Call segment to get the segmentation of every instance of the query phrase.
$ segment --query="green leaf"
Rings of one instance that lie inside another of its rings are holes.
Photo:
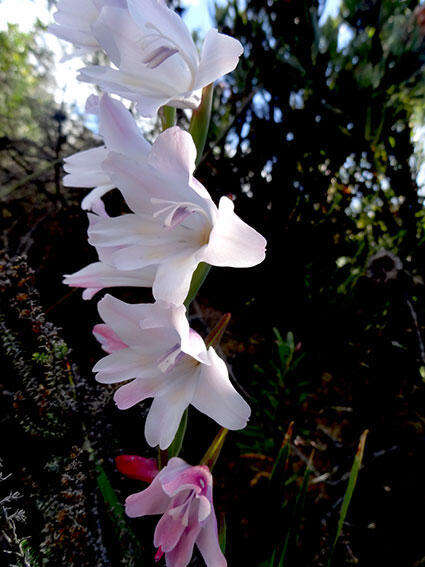
[[[336,535],[332,546],[328,563],[328,567],[331,566],[332,561],[337,542],[342,532],[343,525],[345,520],[357,481],[362,462],[368,430],[365,430],[362,434],[359,443],[357,451],[355,456],[348,483],[341,508],[338,522]]]
[[[225,515],[224,513],[220,513],[219,526],[218,530],[219,542],[220,548],[223,553],[224,554],[226,550],[227,534],[227,526],[226,522]]]
[[[187,427],[188,413],[188,407],[184,412],[181,420],[175,437],[173,441],[168,449],[168,458],[177,457],[180,453],[182,448],[183,442]]]

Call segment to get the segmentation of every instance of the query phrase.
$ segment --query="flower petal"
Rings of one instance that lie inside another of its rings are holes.
[[[164,513],[167,509],[171,499],[163,492],[160,480],[160,473],[154,479],[150,486],[144,490],[138,493],[130,495],[126,500],[125,505],[126,513],[128,516],[133,518],[147,515],[160,514]]]
[[[151,407],[145,423],[145,436],[149,445],[153,447],[159,445],[161,450],[168,448],[174,438],[181,420],[184,411],[188,406],[192,400],[196,384],[192,371],[179,376],[180,368],[177,371],[166,375],[169,381],[166,388],[156,395]]]
[[[115,351],[124,349],[128,347],[108,325],[103,324],[99,324],[94,326],[93,333],[96,338],[100,343],[103,349],[109,354]]]
[[[184,250],[184,251],[169,258],[158,266],[158,268],[152,290],[154,296],[156,300],[162,300],[179,306],[184,302],[189,291],[191,280],[198,263],[192,250]]]
[[[215,266],[242,267],[252,267],[262,262],[265,257],[266,240],[254,229],[241,220],[233,211],[234,206],[231,200],[226,197],[221,197],[219,205],[218,215],[213,228],[211,232],[208,244],[202,252],[202,256],[199,260]]]
[[[147,159],[151,146],[143,137],[132,115],[121,102],[113,99],[106,94],[101,97],[99,105],[99,131],[104,140],[106,146],[109,150],[118,152],[126,155],[136,160],[140,160]]]
[[[94,293],[87,293],[85,298],[89,299],[100,290],[109,287],[151,287],[153,283],[156,271],[156,266],[149,266],[141,269],[125,271],[121,271],[113,267],[102,262],[95,262],[87,266],[76,273],[64,276],[64,284],[74,287],[87,288],[86,292],[90,290]]]
[[[243,52],[243,47],[239,41],[229,36],[220,33],[215,29],[210,29],[205,38],[202,51],[200,63],[196,80],[196,88],[201,88],[211,83],[235,69]]]
[[[212,511],[199,534],[196,543],[202,555],[207,567],[227,567],[227,562],[220,548],[218,535],[216,515],[212,507]]]
[[[197,387],[193,398],[192,403],[198,410],[212,418],[223,427],[232,430],[237,430],[245,427],[249,418],[251,411],[249,406],[235,389],[229,380],[227,367],[223,360],[217,355],[211,346],[208,350],[208,354],[210,358],[210,366],[199,365],[198,369],[199,373],[197,383]]]
[[[136,455],[120,455],[115,458],[115,462],[118,470],[127,477],[133,479],[148,482],[152,482],[159,472],[156,460],[152,458],[146,458]]]

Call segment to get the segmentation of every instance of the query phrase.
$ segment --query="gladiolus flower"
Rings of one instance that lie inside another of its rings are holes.
[[[181,305],[187,296],[193,272],[201,261],[214,266],[250,267],[261,263],[265,256],[265,239],[236,215],[232,201],[226,197],[221,197],[218,209],[205,188],[193,176],[195,165],[196,149],[191,135],[177,127],[172,127],[158,136],[146,161],[136,161],[116,152],[110,152],[102,167],[116,187],[120,190],[133,213],[113,218],[102,218],[89,228],[89,242],[99,250],[110,250],[108,263],[123,272],[153,265],[157,266],[153,289],[155,299]]]
[[[107,92],[114,93],[138,103],[139,110],[143,116],[155,116],[159,108],[165,104],[181,108],[195,108],[199,106],[202,88],[235,69],[244,49],[239,41],[212,29],[207,33],[200,56],[189,31],[183,21],[175,12],[168,8],[163,0],[128,0],[128,10],[110,6],[104,7],[97,21],[91,26],[94,36],[116,67],[91,66],[81,69],[79,79],[86,82],[94,83]]]
[[[56,23],[49,26],[48,30],[59,38],[72,43],[76,47],[75,56],[79,56],[96,51],[100,47],[93,33],[92,26],[99,16],[101,11],[104,6],[110,6],[126,8],[126,0],[59,0],[57,4],[57,11],[54,16]]]
[[[152,265],[133,270],[122,271],[111,265],[111,256],[122,248],[120,246],[103,248],[99,246],[97,249],[100,261],[92,263],[75,273],[64,276],[63,283],[72,287],[84,288],[83,299],[88,300],[92,298],[97,292],[105,288],[112,287],[152,287],[158,266]],[[93,227],[101,217],[93,214],[88,214],[89,222],[89,227]]]
[[[145,425],[145,436],[149,445],[166,449],[174,438],[184,411],[191,404],[226,428],[233,430],[244,428],[250,415],[250,407],[237,392],[230,382],[226,365],[211,347],[207,349],[201,337],[188,326],[185,306],[177,307],[164,303],[129,305],[107,294],[99,303],[98,308],[105,325],[95,327],[94,332],[109,355],[99,361],[93,369],[99,382],[110,384],[131,380],[116,391],[114,399],[119,409],[127,409],[148,398],[154,398]]]
[[[147,159],[151,146],[141,134],[134,119],[131,114],[122,103],[104,94],[99,100],[97,106],[97,113],[99,117],[99,133],[104,142],[103,146],[74,154],[64,159],[64,168],[67,173],[63,179],[63,184],[69,187],[96,188],[85,197],[81,206],[85,210],[89,210],[106,217],[102,196],[115,187],[108,174],[104,171],[102,164],[108,155],[108,151],[114,151],[125,155],[137,161],[142,161]],[[94,104],[92,96],[90,106]]]
[[[136,455],[121,455],[115,458],[115,462],[118,470],[127,477],[133,479],[151,483],[158,473],[158,468],[156,460],[151,458],[146,458]]]
[[[200,465],[192,467],[179,458],[172,458],[166,467],[160,471],[148,488],[130,496],[126,500],[126,513],[131,518],[149,515],[163,514],[155,529],[154,544],[158,549],[156,556],[157,560],[165,553],[167,567],[185,567],[190,563],[195,543],[203,557],[207,567],[226,567],[227,563],[219,545],[217,523],[213,502],[213,479],[208,467]]]

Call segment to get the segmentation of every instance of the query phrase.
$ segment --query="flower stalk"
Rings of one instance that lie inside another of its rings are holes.
[[[203,88],[201,103],[198,108],[193,111],[192,117],[189,129],[189,131],[194,141],[197,151],[196,165],[198,166],[202,158],[208,134],[210,123],[212,107],[214,88],[214,84],[210,84]]]

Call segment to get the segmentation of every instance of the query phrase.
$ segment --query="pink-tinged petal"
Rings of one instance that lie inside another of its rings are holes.
[[[96,338],[100,343],[105,351],[110,354],[115,351],[125,349],[123,348],[128,348],[128,345],[121,340],[118,336],[108,325],[102,324],[97,324],[93,329],[93,333]]]
[[[118,152],[136,160],[142,160],[148,157],[151,146],[143,137],[132,115],[121,102],[113,99],[106,94],[101,97],[99,105],[99,131],[103,138],[107,148],[112,151]]]
[[[198,73],[196,79],[196,88],[201,88],[211,83],[234,70],[238,63],[239,59],[243,52],[243,47],[239,41],[229,36],[220,33],[215,29],[211,29],[207,34],[204,41]]]
[[[212,488],[212,476],[207,466],[198,466],[188,467],[183,470],[179,470],[177,475],[175,471],[165,469],[161,477],[163,489],[170,497],[174,496],[179,492],[183,490],[193,490],[198,494],[206,494],[211,486]]]
[[[181,368],[174,373],[167,375],[169,383],[166,388],[156,394],[147,417],[145,425],[145,436],[149,445],[153,447],[159,445],[160,449],[164,450],[169,447],[174,438],[181,420],[183,413],[192,400],[196,384],[196,382],[193,378],[193,370],[181,375]]]
[[[96,262],[87,266],[76,273],[64,276],[63,283],[72,287],[87,288],[83,295],[84,299],[90,299],[100,290],[109,287],[152,287],[156,271],[156,266],[149,266],[141,269],[125,271],[120,271],[113,267],[102,262]]]
[[[141,329],[147,329],[161,327],[169,327],[174,328],[180,339],[180,347],[181,351],[206,364],[210,364],[208,355],[206,349],[205,343],[198,333],[189,327],[189,323],[186,314],[186,309],[184,305],[177,306],[160,300],[152,304],[146,304],[146,316],[139,324]]]
[[[188,513],[187,506],[180,506],[179,508],[174,507],[160,518],[155,530],[154,537],[154,543],[155,547],[159,547],[165,554],[170,551],[177,545],[187,526],[187,520],[184,515]]]
[[[140,373],[144,376],[142,378],[138,378],[129,383],[122,386],[115,392],[114,400],[119,410],[125,410],[130,408],[144,400],[155,396],[164,386],[168,380],[166,375],[159,371],[156,365],[145,365]]]
[[[212,418],[223,427],[232,430],[237,430],[245,427],[250,416],[251,411],[249,406],[235,389],[229,380],[227,367],[223,360],[217,355],[211,346],[208,350],[211,366],[201,365],[197,368],[199,372],[196,391],[192,401],[192,403],[198,410]]]
[[[193,252],[189,250],[176,255],[159,265],[156,275],[152,290],[154,296],[156,300],[161,300],[178,305],[183,304],[189,291],[191,280],[198,263]]]
[[[81,204],[82,209],[93,212],[99,216],[104,217],[108,217],[102,197],[107,193],[113,189],[114,189],[114,185],[105,185],[103,186],[97,187],[90,192],[83,200]]]
[[[146,458],[136,455],[120,455],[115,458],[115,462],[118,470],[123,474],[129,478],[146,482],[151,483],[158,473],[159,472],[156,460],[152,458]]]
[[[202,555],[207,567],[227,567],[227,562],[220,548],[218,535],[216,515],[212,507],[212,511],[199,534],[196,543],[198,548]]]
[[[150,156],[152,165],[160,169],[166,168],[169,172],[177,178],[181,178],[183,182],[188,183],[190,178],[195,168],[195,162],[197,153],[196,148],[191,135],[177,126],[174,126],[164,131],[156,140],[152,147],[151,156]],[[180,200],[188,200],[184,194],[185,198]]]
[[[147,359],[144,355],[135,349],[128,348],[113,352],[96,363],[92,370],[96,373],[96,380],[101,383],[111,384],[140,377],[152,371],[151,364],[151,360]]]
[[[166,561],[167,567],[187,567],[192,557],[194,545],[198,537],[201,530],[201,527],[199,523],[189,524],[189,525],[184,532],[178,544],[170,552],[166,553]]]
[[[241,220],[233,211],[234,206],[231,200],[226,197],[222,197],[220,201],[218,215],[210,235],[208,244],[202,252],[202,256],[199,260],[215,266],[242,267],[252,267],[262,262],[265,257],[266,240],[254,229]]]
[[[141,335],[140,322],[146,317],[147,306],[149,314],[149,307],[144,304],[128,304],[108,294],[98,303],[98,310],[99,314],[103,320],[115,333],[120,339],[130,345],[137,345],[141,342],[137,339]]]
[[[103,288],[87,288],[83,291],[82,296],[83,300],[90,300]]]
[[[129,496],[126,500],[125,505],[126,513],[128,516],[133,518],[148,515],[163,514],[167,509],[171,499],[163,492],[160,480],[160,472],[154,479],[149,487],[138,493]]]

